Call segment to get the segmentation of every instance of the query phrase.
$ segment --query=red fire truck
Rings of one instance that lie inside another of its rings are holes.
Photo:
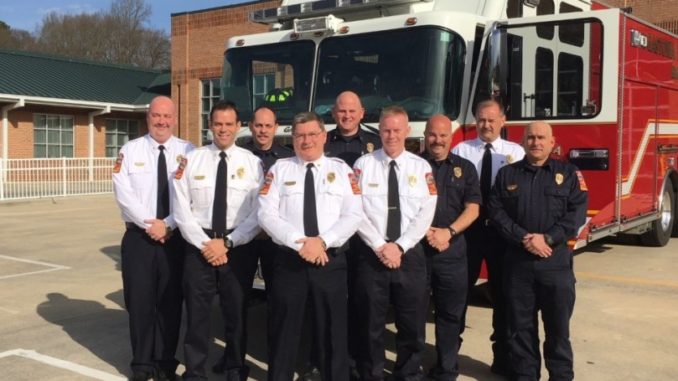
[[[280,7],[253,12],[251,20],[270,25],[270,32],[230,38],[225,55],[222,95],[237,102],[248,121],[254,107],[273,102],[281,124],[287,126],[296,112],[312,110],[325,117],[330,129],[333,122],[330,112],[335,96],[346,89],[359,93],[366,111],[364,123],[376,126],[380,108],[394,103],[407,109],[413,130],[407,149],[418,150],[422,147],[424,122],[435,113],[443,113],[455,120],[455,142],[475,136],[473,105],[491,96],[505,105],[508,122],[504,132],[509,140],[520,141],[525,125],[533,120],[546,120],[553,126],[557,145],[553,154],[578,166],[584,174],[590,195],[588,218],[572,245],[577,248],[603,237],[620,233],[638,234],[645,245],[661,246],[678,233],[677,213],[678,169],[678,36],[603,4],[586,0],[284,0]]]

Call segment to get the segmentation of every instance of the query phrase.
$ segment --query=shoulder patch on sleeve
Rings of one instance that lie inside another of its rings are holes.
[[[577,170],[576,173],[579,183],[580,190],[585,192],[588,191],[588,190],[583,174],[582,175],[581,171]]]
[[[269,171],[266,175],[265,178],[264,183],[261,188],[259,194],[262,195],[267,195],[269,191],[273,181],[274,177],[273,173]]]
[[[435,180],[432,173],[431,172],[427,173],[426,173],[425,177],[429,192],[430,195],[437,195],[437,190]]]
[[[119,173],[121,169],[123,161],[124,156],[123,153],[119,153],[119,154],[115,162],[113,170],[113,173]]]
[[[354,195],[360,195],[361,191],[356,174],[354,173],[349,172],[348,175],[350,184]]]
[[[179,161],[179,165],[175,173],[174,177],[176,180],[180,180],[183,176],[185,168],[187,164],[187,158],[183,156],[182,155]]]

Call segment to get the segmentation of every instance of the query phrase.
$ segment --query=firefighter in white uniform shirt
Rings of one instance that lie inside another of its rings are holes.
[[[292,129],[295,157],[278,160],[269,171],[259,197],[259,223],[279,247],[274,257],[273,271],[275,284],[269,295],[269,358],[268,381],[292,381],[306,301],[311,300],[314,322],[302,325],[314,328],[313,336],[318,353],[320,375],[324,381],[345,381],[349,379],[347,340],[347,287],[345,250],[347,241],[355,232],[364,217],[358,184],[353,172],[342,159],[324,157],[323,150],[327,135],[321,118],[314,113],[304,112],[295,116]]]
[[[222,101],[214,105],[210,114],[210,125],[213,135],[213,143],[193,151],[177,172],[174,179],[175,195],[174,211],[177,223],[187,242],[184,279],[184,291],[188,318],[184,347],[186,369],[183,380],[207,380],[206,363],[210,338],[210,311],[214,294],[218,293],[225,326],[225,341],[227,346],[224,367],[227,381],[245,381],[250,370],[245,366],[247,317],[246,304],[256,268],[256,257],[249,254],[249,243],[260,231],[256,216],[257,206],[256,197],[263,181],[263,172],[261,161],[249,151],[236,146],[233,142],[240,127],[237,109],[232,102]]]
[[[469,228],[464,235],[467,240],[469,295],[478,278],[482,260],[486,261],[488,273],[488,281],[493,304],[493,333],[491,337],[494,358],[491,367],[492,372],[506,375],[508,350],[506,345],[507,333],[505,304],[502,295],[502,254],[504,250],[504,242],[495,229],[488,222],[487,204],[491,188],[497,173],[501,167],[522,160],[525,154],[523,148],[518,144],[502,139],[500,134],[505,122],[505,116],[502,106],[494,100],[488,100],[479,103],[476,107],[477,138],[461,142],[453,148],[452,152],[470,161],[475,165],[479,174],[482,198],[479,218]]]
[[[172,130],[176,124],[175,107],[170,98],[159,96],[151,102],[147,115],[148,134],[128,142],[121,149],[113,171],[114,192],[126,227],[121,246],[122,271],[125,305],[129,315],[129,324],[133,355],[131,366],[133,373],[130,380],[174,380],[176,365],[175,353],[178,340],[182,305],[181,282],[184,242],[176,227],[173,216],[170,212],[169,178],[187,152],[193,149],[193,144],[172,136]]]
[[[405,141],[410,131],[407,112],[399,106],[391,106],[383,109],[380,116],[379,130],[383,148],[363,156],[356,161],[354,167],[363,195],[363,208],[367,218],[357,232],[364,242],[363,248],[359,248],[355,297],[359,313],[360,331],[358,336],[364,341],[359,345],[358,368],[362,380],[383,380],[385,356],[383,339],[389,302],[393,303],[395,313],[397,358],[393,372],[394,380],[414,380],[423,377],[421,370],[421,357],[424,347],[424,332],[428,298],[426,294],[426,258],[420,241],[425,235],[431,225],[436,208],[437,192],[431,167],[427,161],[405,150]]]

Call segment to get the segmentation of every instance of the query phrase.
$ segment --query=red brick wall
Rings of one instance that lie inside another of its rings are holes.
[[[89,122],[88,113],[92,110],[66,108],[37,106],[29,106],[22,108],[8,111],[8,155],[9,159],[20,158],[33,158],[34,150],[34,135],[33,126],[34,114],[49,114],[70,116],[74,117],[74,157],[89,157]],[[146,134],[145,113],[123,113],[119,112],[99,116],[94,118],[94,157],[105,157],[105,126],[107,118],[130,119],[139,120],[140,134]]]
[[[280,0],[271,0],[245,4],[238,6],[226,7],[185,14],[176,15],[172,17],[172,98],[178,106],[179,116],[179,136],[200,145],[201,95],[201,80],[220,77],[222,73],[224,51],[226,42],[231,36],[245,34],[260,33],[268,30],[267,26],[248,22],[249,13],[255,10],[280,6]]]

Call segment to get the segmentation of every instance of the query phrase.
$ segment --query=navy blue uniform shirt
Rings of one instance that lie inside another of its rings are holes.
[[[252,152],[253,154],[261,159],[264,167],[264,173],[267,173],[270,168],[278,159],[291,157],[295,155],[294,151],[289,148],[274,142],[271,148],[267,150],[262,150],[258,148],[253,144],[255,143],[251,140],[242,146],[242,147]]]
[[[481,204],[482,200],[477,172],[473,164],[468,160],[454,154],[450,153],[446,159],[442,161],[435,161],[427,152],[421,155],[426,159],[432,167],[437,189],[438,195],[435,215],[432,224],[433,227],[444,228],[449,227],[459,216],[463,212],[466,203],[472,203]]]
[[[381,140],[378,134],[366,131],[361,126],[355,135],[349,137],[345,137],[340,134],[337,128],[328,132],[327,141],[324,147],[325,155],[331,157],[337,157],[342,159],[352,168],[357,159],[364,154],[373,152],[382,147]]]
[[[565,162],[550,159],[542,166],[534,166],[525,159],[499,169],[489,201],[488,210],[492,222],[507,243],[507,261],[539,261],[539,268],[572,268],[572,253],[566,244],[568,239],[575,237],[580,226],[585,223],[588,200],[588,196],[583,178],[575,166]],[[522,245],[522,238],[529,233],[549,234],[553,241],[553,255],[548,258],[541,258],[528,252]]]

